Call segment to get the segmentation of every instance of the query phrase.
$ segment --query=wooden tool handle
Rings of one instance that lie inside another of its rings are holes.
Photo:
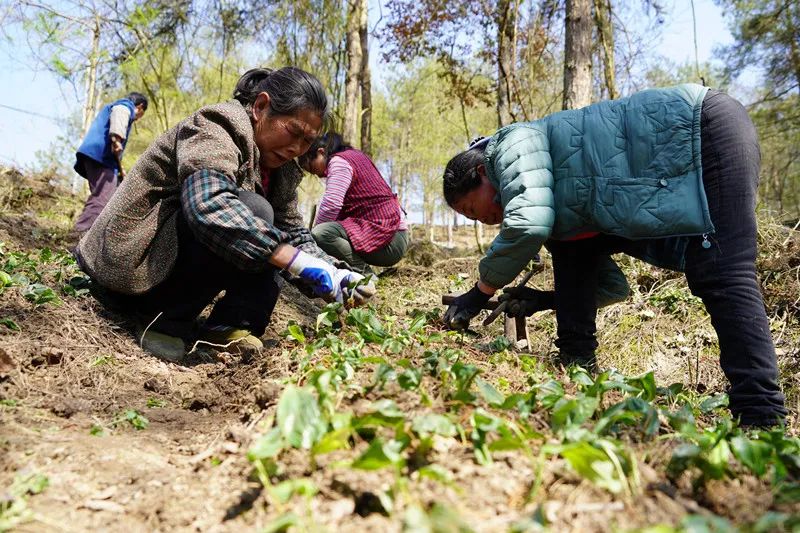
[[[508,304],[508,300],[502,302],[484,319],[483,324],[485,326],[489,325],[497,319],[505,310]]]

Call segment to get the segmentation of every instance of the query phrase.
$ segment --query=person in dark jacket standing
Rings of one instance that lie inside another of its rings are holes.
[[[320,137],[299,160],[300,164],[306,171],[325,179],[325,192],[318,207],[312,234],[318,245],[329,254],[348,263],[354,270],[364,273],[371,273],[370,265],[388,267],[395,265],[404,256],[408,246],[407,225],[396,195],[392,191],[372,161],[367,155],[347,144],[339,134],[331,132]]]
[[[125,97],[103,107],[94,120],[76,153],[75,171],[89,182],[90,194],[75,224],[75,232],[83,233],[90,228],[117,188],[122,175],[120,162],[133,124],[143,116],[148,106],[148,98],[137,92],[131,92]]]
[[[546,240],[553,257],[558,346],[563,364],[577,363],[591,367],[595,365],[598,270],[606,256],[623,252],[655,265],[685,272],[690,290],[702,299],[719,339],[721,367],[729,381],[730,411],[745,425],[773,425],[787,415],[778,381],[776,355],[756,273],[756,194],[759,176],[760,152],[756,131],[743,106],[727,94],[689,83],[678,87],[643,91],[626,98],[550,115],[534,122],[514,124],[498,131],[493,137],[454,157],[448,164],[443,179],[445,201],[458,212],[488,224],[503,224],[480,266],[480,281],[447,310],[444,321],[452,327],[465,327],[495,291],[513,281]]]
[[[299,68],[287,67],[276,70],[256,68],[241,76],[230,101],[202,107],[156,139],[144,152],[100,216],[78,244],[76,255],[82,268],[104,291],[108,302],[137,321],[142,348],[165,359],[180,362],[195,339],[213,344],[258,350],[263,346],[260,337],[269,323],[281,289],[278,275],[283,269],[328,301],[363,303],[375,293],[374,285],[355,272],[335,266],[335,261],[316,246],[297,209],[297,189],[304,175],[295,161],[318,136],[328,113],[328,99],[318,79]],[[198,333],[196,320],[206,306],[213,303],[213,309]],[[222,290],[226,296],[214,302]]]

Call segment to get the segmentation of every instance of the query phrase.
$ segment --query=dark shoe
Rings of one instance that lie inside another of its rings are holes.
[[[388,268],[384,268],[381,272],[377,274],[377,277],[384,277],[391,276],[397,273],[398,271],[398,267],[386,267]]]
[[[151,329],[139,335],[140,344],[142,349],[166,361],[176,363],[181,363],[186,355],[186,347],[183,339],[155,331]]]

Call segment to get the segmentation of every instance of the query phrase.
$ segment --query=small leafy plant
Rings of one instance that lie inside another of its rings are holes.
[[[116,427],[122,424],[127,423],[137,430],[145,430],[149,425],[149,420],[137,411],[133,409],[127,409],[111,422],[111,426]]]

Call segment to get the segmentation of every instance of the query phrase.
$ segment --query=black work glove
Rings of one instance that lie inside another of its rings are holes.
[[[477,284],[469,291],[461,295],[455,299],[454,303],[449,306],[443,317],[444,325],[450,329],[465,330],[468,328],[470,320],[477,315],[482,309],[491,296],[482,292]]]
[[[530,316],[539,311],[546,310],[550,310],[555,308],[555,295],[554,291],[545,291],[534,289],[527,287],[513,287],[504,289],[503,294],[498,297],[499,302],[508,301],[505,312],[509,317],[525,317]]]

